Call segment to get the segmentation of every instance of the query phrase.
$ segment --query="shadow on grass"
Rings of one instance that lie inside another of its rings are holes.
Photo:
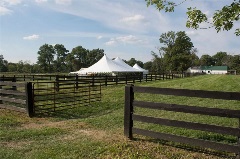
[[[133,140],[134,141],[151,142],[159,144],[166,146],[174,147],[177,148],[191,152],[204,153],[210,155],[227,159],[236,159],[237,157],[237,155],[233,153],[231,153],[219,151],[203,148],[195,146],[196,147],[189,145],[180,143],[172,142],[170,141],[157,139],[147,138],[134,137]]]
[[[64,109],[61,110],[57,109],[55,111],[51,110],[45,111],[41,110],[37,111],[36,110],[35,117],[42,117],[46,118],[49,117],[63,119],[74,119],[87,118],[93,116],[99,116],[110,113],[116,109],[117,109],[116,107],[112,107],[111,104],[107,104],[102,102],[97,103],[99,104],[87,105],[83,106],[75,107]]]

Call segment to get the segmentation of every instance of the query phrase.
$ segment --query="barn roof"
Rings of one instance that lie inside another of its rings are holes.
[[[227,71],[228,69],[228,67],[226,66],[201,66],[201,70],[223,70]]]

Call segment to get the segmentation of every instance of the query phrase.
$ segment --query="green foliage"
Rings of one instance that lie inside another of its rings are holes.
[[[7,61],[5,60],[4,59],[3,55],[0,55],[0,72],[7,72]]]
[[[66,58],[68,54],[69,51],[63,46],[65,45],[60,44],[56,44],[54,47],[56,55],[57,56],[55,61],[54,62],[54,70],[58,72],[67,72]]]
[[[209,55],[205,54],[201,56],[200,61],[200,65],[203,66],[210,66],[214,65],[214,59]]]
[[[38,54],[38,56],[39,54],[37,63],[39,64],[42,69],[42,71],[48,73],[52,73],[53,71],[53,63],[54,59],[55,51],[53,46],[48,44],[45,44],[43,45],[39,48]]]
[[[163,0],[144,0],[147,2],[147,6],[151,5],[155,5],[156,7],[159,11],[164,10],[166,11],[164,12],[173,12],[176,5],[174,2]]]
[[[240,1],[234,0],[234,2],[229,5],[224,6],[221,10],[219,10],[214,13],[213,20],[215,28],[217,31],[218,32],[222,30],[228,30],[232,29],[233,26],[235,21],[239,21],[240,17]],[[235,34],[239,36],[240,33],[239,29],[240,28],[236,29]]]
[[[198,29],[200,24],[205,22],[210,24],[209,28],[213,26],[216,30],[218,32],[222,30],[227,30],[227,31],[233,28],[234,24],[238,22],[240,17],[240,1],[238,0],[233,0],[233,2],[229,5],[224,6],[223,8],[218,10],[214,12],[213,21],[213,23],[208,21],[208,19],[207,15],[200,10],[195,7],[191,7],[187,8],[188,10],[186,13],[188,17],[186,24],[187,27],[190,28]],[[152,5],[154,5],[159,11],[164,10],[166,11],[164,12],[173,12],[175,8],[183,3],[187,1],[185,0],[178,4],[175,4],[174,1],[170,0],[145,0],[147,4],[147,6]],[[238,37],[240,34],[240,28],[236,28],[235,33]]]
[[[192,63],[192,53],[193,43],[192,43],[190,38],[188,37],[184,31],[180,31],[176,33],[172,31],[167,32],[169,33],[165,33],[161,35],[159,41],[165,46],[160,48],[160,51],[162,51],[163,58],[162,63],[163,63],[162,67],[164,67],[166,71],[183,71],[190,67]]]
[[[186,25],[188,28],[192,28],[197,29],[199,28],[199,24],[203,22],[207,22],[207,16],[203,13],[202,12],[202,11],[195,8],[190,8],[192,7],[188,8],[187,7],[188,11],[186,12],[188,16],[188,21],[187,19]]]
[[[125,61],[128,65],[133,66],[136,64],[137,64],[141,67],[143,67],[143,62],[135,59],[136,58],[131,58],[130,60],[126,61]]]
[[[226,65],[223,63],[225,63],[224,59],[225,60],[227,56],[227,52],[217,52],[216,54],[212,56],[212,57],[214,61],[214,65],[217,66],[221,66]]]

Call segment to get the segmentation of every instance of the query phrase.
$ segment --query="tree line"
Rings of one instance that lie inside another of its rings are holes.
[[[161,47],[158,47],[158,52],[151,52],[152,60],[144,63],[132,57],[130,60],[124,60],[128,65],[132,66],[137,63],[141,67],[148,70],[152,73],[159,73],[157,74],[168,72],[181,72],[186,70],[190,67],[197,66],[228,66],[228,69],[240,71],[240,55],[231,55],[226,52],[218,52],[212,56],[207,54],[203,54],[200,58],[197,55],[198,52],[191,41],[191,40],[184,31],[175,32],[171,31],[161,34],[159,40]],[[0,72],[30,73],[67,73],[89,67],[101,59],[104,54],[104,49],[96,49],[90,50],[80,46],[73,48],[71,52],[65,48],[63,44],[59,44],[53,45],[45,44],[39,47],[37,60],[36,64],[31,64],[27,61],[20,61],[17,63],[8,62],[8,61],[4,59],[3,55],[0,55]]]
[[[149,70],[150,72],[157,73],[170,72],[174,71],[181,72],[186,70],[190,67],[197,66],[228,66],[228,69],[235,70],[240,74],[240,54],[236,55],[232,55],[221,51],[211,56],[207,54],[203,54],[200,58],[197,55],[198,52],[189,38],[184,31],[175,32],[173,31],[168,31],[170,32],[164,33],[160,36],[159,41],[162,46],[158,48],[158,53],[152,51],[152,60],[144,64],[144,68]]]
[[[72,49],[72,51],[67,50],[63,44],[59,44],[53,45],[45,44],[41,46],[40,46],[39,50],[37,53],[38,55],[36,64],[31,64],[30,61],[22,61],[22,60],[17,63],[9,62],[8,61],[4,59],[3,55],[0,55],[0,72],[4,72],[25,73],[67,73],[79,70],[82,68],[86,68],[94,64],[102,58],[104,54],[104,50],[102,49],[96,49],[90,50],[85,48],[81,46],[78,46]],[[139,61],[134,58],[129,59],[131,60],[123,60],[127,63],[132,66],[137,63],[139,66],[143,67],[143,62]]]

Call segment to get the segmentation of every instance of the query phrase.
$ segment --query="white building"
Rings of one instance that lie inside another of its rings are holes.
[[[226,66],[200,66],[198,67],[190,67],[187,71],[187,72],[192,73],[199,73],[214,74],[227,74],[228,72],[228,67]]]

